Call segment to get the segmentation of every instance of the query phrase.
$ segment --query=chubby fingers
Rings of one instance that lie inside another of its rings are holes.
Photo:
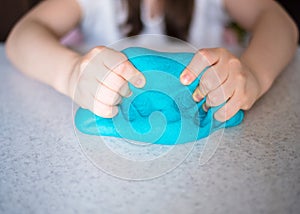
[[[191,84],[201,73],[201,72],[209,66],[210,66],[218,62],[219,58],[216,49],[199,49],[195,54],[193,58],[186,68],[185,68],[180,77],[180,80],[182,84],[187,85]]]
[[[125,55],[117,51],[104,47],[96,47],[84,56],[80,68],[81,71],[79,85],[79,102],[82,107],[89,109],[99,116],[107,118],[114,117],[118,112],[117,105],[122,101],[122,97],[127,97],[131,95],[131,92],[128,86],[128,82],[130,82],[136,87],[143,87],[146,81],[142,73],[137,70],[128,60]]]
[[[117,106],[113,106],[107,105],[96,99],[95,98],[92,106],[94,107],[91,109],[90,109],[93,113],[101,117],[106,118],[111,118],[117,115],[118,111],[118,107]]]
[[[237,113],[241,107],[239,90],[243,88],[243,87],[242,83],[235,83],[235,79],[233,75],[230,75],[226,81],[220,86],[214,90],[207,94],[205,106],[207,111],[209,107],[213,107],[218,106],[226,102],[228,102],[214,114],[215,119],[223,122],[229,119]]]
[[[93,108],[94,106],[93,112],[98,115],[106,118],[110,118],[115,116],[118,112],[118,110],[117,106],[122,100],[121,95],[116,92],[110,89],[104,85],[100,85],[100,86],[95,95],[93,101],[94,99]]]
[[[197,76],[201,75],[202,71],[207,68],[207,71],[201,76],[199,84],[193,94],[193,98],[197,103],[206,96],[206,102],[203,106],[203,109],[207,111],[209,107],[218,106],[226,102],[227,102],[224,106],[215,113],[215,118],[220,121],[224,121],[229,119],[241,109],[248,108],[243,105],[249,101],[245,101],[245,92],[246,78],[244,68],[241,63],[241,61],[224,48],[214,48],[212,49],[204,49],[197,52],[191,62],[183,72],[181,78],[183,83],[189,84],[195,80]],[[189,76],[188,81],[184,80],[185,76]]]
[[[222,86],[224,95],[223,99],[218,100],[221,102],[215,102],[209,97],[213,97],[216,93],[221,92],[216,90],[212,92],[207,96],[209,105],[214,106],[218,105],[227,101],[225,105],[217,111],[214,115],[215,119],[222,122],[228,120],[232,117],[241,109],[247,110],[252,106],[255,100],[250,98],[246,91],[247,81],[247,74],[244,70],[239,60],[231,60],[229,63],[230,73],[228,78]]]
[[[129,82],[136,87],[140,88],[144,86],[146,82],[144,75],[140,72],[129,62],[127,58],[123,53],[116,51],[112,49],[106,48],[105,50],[101,52],[102,57],[104,66],[109,70],[120,76],[122,78]]]
[[[245,109],[245,110],[250,108],[250,104],[249,107],[245,105],[245,96],[242,84],[239,84],[235,90],[233,94],[229,99],[225,105],[221,108],[214,114],[214,118],[219,121],[223,122],[230,119],[232,117],[241,109]],[[238,90],[241,89],[243,90]]]
[[[81,90],[78,90],[77,95],[78,98],[79,96],[80,103],[82,107],[88,109],[97,115],[106,118],[111,118],[115,116],[118,112],[118,108],[117,106],[120,102],[121,104],[122,99],[121,95],[117,92],[108,87],[102,83],[101,83],[94,79],[94,81],[90,81],[90,79],[86,79],[88,80],[82,82],[81,85]]]
[[[190,63],[187,67],[183,72],[181,76],[181,82],[184,84],[189,84],[195,80],[197,76],[202,75],[198,86],[193,94],[193,99],[198,102],[214,90],[220,87],[225,81],[228,77],[229,70],[227,63],[232,56],[226,49],[220,48],[214,48],[210,49],[203,49],[198,51]],[[213,93],[212,99],[217,99],[216,102],[221,102],[219,96]],[[207,70],[203,75],[201,74],[206,68]],[[226,92],[226,96],[231,93],[230,91]],[[218,91],[222,90],[221,87]]]
[[[226,81],[220,86],[214,90],[212,90],[208,95],[207,93],[206,102],[207,106],[212,107],[218,106],[222,104],[228,100],[233,95],[235,88],[234,84],[232,84],[232,80],[230,79],[229,79]]]
[[[223,122],[229,119],[235,115],[240,109],[241,106],[240,103],[238,94],[237,93],[235,97],[235,95],[231,97],[227,103],[220,109],[214,114],[214,118],[219,121]]]
[[[109,48],[103,47],[96,47],[89,52],[86,56],[86,62],[81,64],[83,69],[88,72],[93,74],[88,76],[95,76],[99,82],[104,84],[108,87],[115,91],[119,92],[123,96],[129,96],[130,92],[127,82],[129,82],[136,87],[140,88],[144,86],[146,81],[144,75],[135,68],[128,60],[126,56],[122,53]]]

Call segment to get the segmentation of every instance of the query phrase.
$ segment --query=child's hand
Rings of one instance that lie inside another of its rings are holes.
[[[141,73],[131,64],[123,53],[104,47],[96,47],[84,56],[78,59],[70,79],[69,87],[72,94],[71,95],[75,102],[82,107],[90,110],[97,115],[106,118],[112,118],[118,113],[118,109],[117,105],[121,102],[122,97],[127,97],[131,95],[131,92],[128,86],[128,81],[136,87],[140,88],[144,86],[146,81],[142,73]]]
[[[198,51],[188,66],[182,73],[180,78],[182,83],[185,85],[189,85],[207,66],[212,66],[202,75],[199,85],[194,92],[193,98],[197,103],[206,96],[206,103],[204,107],[205,108],[212,106],[217,106],[227,101],[225,105],[215,113],[214,117],[221,122],[229,119],[237,113],[241,109],[246,110],[250,109],[261,94],[261,87],[258,80],[254,75],[250,68],[244,62],[233,55],[225,49],[221,48],[215,48],[213,49],[203,49]]]

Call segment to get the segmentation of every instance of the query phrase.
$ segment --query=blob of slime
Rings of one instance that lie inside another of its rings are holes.
[[[193,83],[187,86],[182,85],[179,80],[179,76],[194,56],[194,53],[174,53],[160,52],[148,49],[136,47],[131,47],[122,51],[136,68],[143,73],[146,79],[146,86],[140,89],[128,84],[134,95],[127,98],[123,98],[122,102],[119,106],[119,113],[113,118],[102,118],[83,108],[78,109],[75,116],[75,125],[80,132],[90,135],[110,136],[142,142],[169,145],[180,144],[195,141],[208,136],[215,131],[221,128],[236,126],[242,122],[244,115],[243,111],[239,111],[230,119],[225,122],[220,122],[214,119],[213,114],[225,104],[213,108],[212,106],[206,113],[202,108],[205,98],[198,103],[192,99],[192,94],[198,84],[200,79],[204,72],[209,72],[209,69],[205,69]]]

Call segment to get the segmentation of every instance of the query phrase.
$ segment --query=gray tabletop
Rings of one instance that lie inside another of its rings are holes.
[[[299,213],[300,207],[300,146],[299,137],[300,121],[300,98],[299,94],[300,76],[300,49],[295,58],[274,84],[272,88],[245,116],[244,122],[240,126],[224,130],[220,139],[211,138],[209,142],[202,140],[198,141],[193,145],[192,150],[179,166],[175,167],[167,173],[139,180],[120,178],[115,173],[107,173],[94,163],[84,150],[73,127],[73,112],[71,100],[55,91],[51,88],[21,74],[5,58],[3,44],[0,49],[0,213]],[[171,163],[177,158],[170,156],[167,162]],[[216,145],[211,150],[208,145]],[[123,171],[130,171],[130,166]],[[149,148],[146,155],[152,152]],[[205,156],[203,151],[210,155]]]

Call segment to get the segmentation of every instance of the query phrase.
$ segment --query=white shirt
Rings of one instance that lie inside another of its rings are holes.
[[[81,24],[81,29],[86,44],[91,47],[98,45],[109,45],[125,37],[126,37],[120,26],[124,23],[127,17],[127,10],[122,3],[122,0],[77,0],[82,10],[83,16]],[[230,20],[228,15],[225,11],[223,5],[223,0],[195,0],[194,8],[194,12],[189,31],[188,42],[196,48],[201,48],[218,47],[222,46],[222,36],[225,24]],[[157,17],[153,19],[150,18],[148,9],[142,2],[141,7],[141,19],[144,25],[144,27],[141,34],[164,34],[164,21],[162,17]]]

